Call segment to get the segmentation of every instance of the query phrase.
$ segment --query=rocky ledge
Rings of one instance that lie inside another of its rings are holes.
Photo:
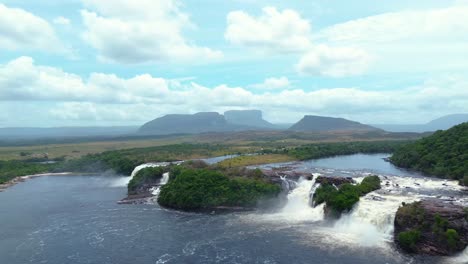
[[[349,177],[343,178],[345,177],[338,177],[324,176],[320,176],[316,178],[316,183],[325,184],[329,184],[338,187],[346,183],[352,184],[356,182],[351,178]]]
[[[440,200],[433,199],[429,199],[409,204],[403,204],[398,210],[395,217],[394,226],[394,235],[395,243],[403,250],[407,252],[428,255],[452,255],[462,251],[468,246],[468,207],[465,207]]]

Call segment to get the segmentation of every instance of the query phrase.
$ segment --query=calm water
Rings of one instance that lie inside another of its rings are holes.
[[[118,177],[76,176],[49,176],[36,178],[14,186],[0,193],[0,264],[45,263],[59,264],[70,263],[292,263],[446,263],[447,259],[438,258],[414,259],[396,253],[391,243],[364,245],[350,241],[325,223],[318,224],[307,221],[292,221],[271,215],[251,213],[212,215],[185,213],[162,209],[156,205],[117,205],[117,201],[125,196],[126,190]],[[301,165],[308,166],[340,166],[340,169],[362,169],[370,164],[372,169],[384,170],[390,166],[377,156],[368,156],[368,163],[365,162],[365,156],[356,156],[360,163],[349,157],[327,159]],[[395,174],[394,169],[388,174]]]

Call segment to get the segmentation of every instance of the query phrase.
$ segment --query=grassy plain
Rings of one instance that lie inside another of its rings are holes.
[[[240,156],[224,160],[217,164],[220,166],[228,168],[233,167],[243,167],[253,165],[258,165],[263,164],[274,163],[285,162],[294,160],[294,158],[290,156],[281,154],[266,154],[262,155],[256,155]]]
[[[268,148],[295,147],[307,144],[327,142],[376,141],[414,139],[421,137],[421,134],[411,133],[305,133],[282,131],[248,131],[246,132],[220,133],[208,133],[197,135],[184,135],[167,137],[143,138],[112,138],[104,140],[83,140],[79,142],[67,142],[65,139],[63,143],[32,142],[28,145],[24,144],[20,145],[7,145],[0,146],[0,160],[26,160],[32,157],[43,157],[45,153],[49,159],[54,159],[63,157],[66,159],[73,159],[81,157],[88,154],[94,154],[109,151],[129,149],[153,147],[186,143],[193,144],[207,143],[210,144],[218,144],[229,146],[229,153],[248,153],[257,152],[264,148]],[[197,158],[201,157],[196,155],[191,158]]]

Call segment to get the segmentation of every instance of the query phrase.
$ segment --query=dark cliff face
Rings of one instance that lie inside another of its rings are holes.
[[[228,126],[225,117],[215,112],[203,112],[191,115],[185,114],[171,114],[153,120],[143,125],[139,130],[141,133],[156,134],[175,134],[179,133],[183,134],[188,133],[196,133],[209,132],[224,131],[228,130]]]
[[[259,110],[229,110],[231,111],[226,111],[224,114],[225,118],[229,123],[234,124],[243,125],[251,127],[266,128],[272,128],[275,126],[274,125],[264,120],[262,116],[262,112]]]
[[[342,118],[338,118],[318,116],[306,115],[300,121],[289,128],[289,130],[296,131],[311,131],[315,132],[330,131],[377,131],[380,130],[371,126],[362,124],[358,122],[352,121]]]
[[[404,205],[399,208],[396,214],[394,224],[394,235],[395,243],[402,249],[407,252],[430,255],[451,255],[464,250],[468,244],[468,209],[461,206],[439,200],[431,199]]]

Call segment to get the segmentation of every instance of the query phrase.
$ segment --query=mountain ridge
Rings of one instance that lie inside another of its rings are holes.
[[[288,130],[298,131],[322,132],[327,131],[380,131],[380,129],[367,125],[354,121],[342,118],[311,115],[305,115],[302,119],[290,127]]]

